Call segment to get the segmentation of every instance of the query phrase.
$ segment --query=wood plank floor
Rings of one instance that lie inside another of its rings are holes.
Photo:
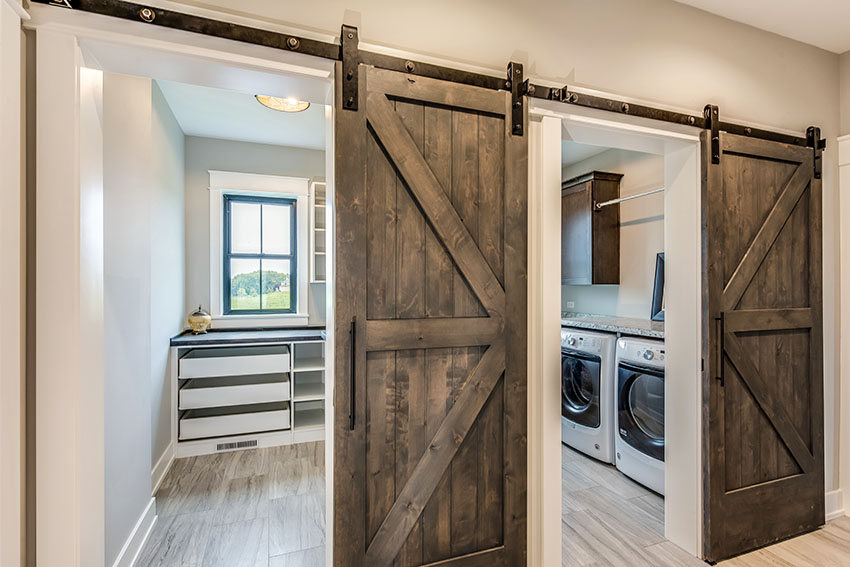
[[[156,495],[157,522],[136,563],[137,567],[324,567],[325,523],[325,484],[324,443],[318,442],[263,449],[239,451],[176,460]]]
[[[706,563],[690,555],[664,538],[664,519],[663,498],[629,479],[615,469],[562,445],[562,465],[563,567],[706,567]],[[718,567],[850,567],[850,517],[842,517],[830,522],[822,529],[742,556],[718,563]]]
[[[705,563],[683,551],[664,538],[664,502],[662,497],[634,482],[611,466],[601,463],[562,444],[562,531],[562,567],[705,567]]]
[[[135,567],[325,567],[325,541],[324,442],[242,451],[176,460],[157,494],[158,519]],[[706,565],[665,539],[663,498],[625,477],[614,468],[562,446],[563,518],[563,567],[702,567]],[[850,517],[841,517],[818,531],[717,564],[721,567],[842,567],[850,565]]]
[[[719,563],[719,567],[845,567],[850,565],[850,517],[844,516],[831,521],[821,529],[771,546],[766,548]]]

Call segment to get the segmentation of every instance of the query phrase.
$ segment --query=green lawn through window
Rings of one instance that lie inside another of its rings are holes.
[[[289,291],[277,291],[263,294],[263,303],[262,308],[265,310],[289,310],[291,301]],[[231,297],[231,311],[246,310],[257,310],[261,309],[259,293],[252,295],[236,295]]]

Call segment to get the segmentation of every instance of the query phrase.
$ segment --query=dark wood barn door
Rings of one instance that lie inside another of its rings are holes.
[[[526,343],[527,138],[510,134],[510,94],[360,66],[358,111],[344,109],[338,87],[336,109],[336,310],[333,547],[336,566],[523,566],[526,562]]]
[[[707,138],[703,138],[703,153],[708,309],[706,329],[709,345],[705,396],[707,400],[706,455],[706,555],[709,560],[719,560],[808,531],[824,523],[822,324],[822,240],[821,181],[815,178],[812,149],[720,133],[720,164],[711,164]]]

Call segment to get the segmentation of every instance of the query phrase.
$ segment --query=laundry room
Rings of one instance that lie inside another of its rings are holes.
[[[561,367],[562,501],[564,565],[585,565],[595,553],[596,542],[610,538],[626,550],[636,538],[645,546],[665,543],[665,368],[664,317],[665,155],[576,142],[564,131],[561,147]]]

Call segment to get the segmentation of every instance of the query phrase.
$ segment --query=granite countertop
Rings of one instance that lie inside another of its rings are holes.
[[[191,330],[187,330],[171,339],[170,343],[172,347],[207,346],[253,343],[279,343],[324,340],[326,336],[325,328],[270,328],[268,329],[245,329],[223,330],[210,329],[206,334],[193,334]]]
[[[664,339],[664,322],[643,319],[579,313],[562,313],[562,327],[568,327],[619,333],[627,335]]]

